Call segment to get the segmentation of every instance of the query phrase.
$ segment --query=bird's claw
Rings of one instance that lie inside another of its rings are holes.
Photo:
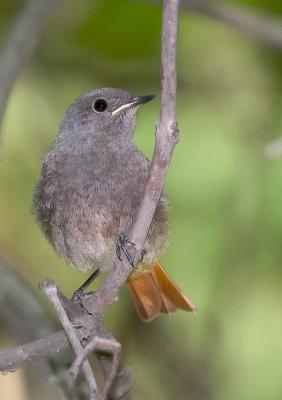
[[[147,254],[147,253],[146,249],[142,249],[141,253],[141,257],[140,261],[142,262],[144,259],[144,258]]]
[[[93,314],[89,312],[84,305],[83,301],[83,297],[84,297],[93,293],[94,292],[88,292],[86,293],[80,288],[74,292],[72,297],[71,300],[72,301],[78,305],[81,309],[84,312],[89,315],[91,315]]]
[[[122,233],[121,235],[120,233],[118,240],[117,239],[116,252],[117,256],[120,261],[122,261],[122,254],[124,254],[132,267],[133,268],[135,267],[134,262],[131,257],[126,247],[128,245],[134,246],[135,248],[135,243],[131,242],[128,238],[126,233]]]

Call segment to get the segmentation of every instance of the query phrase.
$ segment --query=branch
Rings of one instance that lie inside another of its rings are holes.
[[[266,15],[250,12],[238,7],[230,5],[226,5],[221,2],[206,0],[182,0],[183,7],[197,12],[206,16],[211,17],[224,23],[236,29],[249,35],[255,39],[281,51],[282,49],[282,22],[281,18],[267,17]]]
[[[135,246],[129,245],[129,251],[132,259],[136,261],[139,259],[162,189],[174,148],[178,140],[178,132],[176,118],[176,90],[177,68],[176,59],[179,0],[164,0],[162,35],[162,62],[161,85],[161,103],[160,116],[156,131],[154,156],[151,165],[148,179],[141,204],[133,224],[128,234],[129,241],[134,242]],[[131,266],[125,256],[123,262],[117,258],[107,278],[99,290],[85,300],[85,305],[94,315],[83,315],[80,322],[83,326],[78,332],[78,336],[85,339],[96,333],[100,326],[100,321],[107,308],[116,301],[119,292],[132,270]],[[23,364],[44,357],[48,357],[67,348],[68,342],[64,333],[60,332],[50,336],[5,352],[0,353],[0,370],[4,371],[17,368]]]
[[[41,288],[51,304],[54,308],[59,319],[64,329],[69,341],[71,345],[74,350],[77,357],[83,352],[83,348],[80,340],[77,335],[76,330],[72,325],[70,321],[66,311],[63,306],[57,286],[50,280],[46,280],[44,284]],[[97,400],[97,386],[95,378],[89,361],[87,360],[83,360],[82,367],[83,372],[86,380],[88,382],[90,395],[90,400]]]
[[[35,340],[44,335],[50,334],[55,326],[49,315],[48,316],[40,304],[39,299],[33,292],[32,288],[13,270],[9,264],[0,253],[0,320],[5,322],[1,324],[1,328],[13,333],[14,337],[19,341],[30,340]]]
[[[178,140],[179,134],[177,127],[176,116],[176,98],[177,76],[177,44],[178,22],[178,14],[179,0],[165,1],[164,5],[162,25],[162,48],[161,71],[161,100],[160,117],[157,125],[155,141],[155,147],[148,180],[145,190],[143,200],[137,213],[135,221],[130,231],[129,237],[136,245],[139,252],[141,252],[161,193],[174,148]]]
[[[53,320],[46,312],[43,308],[34,292],[33,288],[14,271],[8,263],[4,260],[0,253],[0,313],[1,327],[8,336],[18,341],[33,340],[50,333],[55,325]],[[36,381],[33,380],[30,394],[36,398],[42,394],[42,382],[47,380],[53,383],[52,387],[55,389],[51,391],[57,399],[59,394],[61,399],[78,400],[74,396],[70,397],[66,385],[58,381],[55,376],[57,372],[57,362],[51,362],[46,358],[41,360],[40,364],[33,367],[27,371],[30,376],[36,377]],[[106,364],[109,359],[105,359]]]
[[[44,335],[50,334],[51,330],[55,325],[55,321],[45,311],[39,301],[38,297],[31,286],[18,275],[8,264],[0,253],[0,314],[2,325],[9,334],[13,331],[13,336],[17,341],[31,340],[35,340]],[[10,351],[2,352],[0,364],[4,366],[4,371],[13,371],[25,363],[30,361],[29,357],[36,356],[36,352],[41,350],[42,343],[40,339],[38,346],[34,341],[33,353],[25,352],[25,346],[20,346]],[[133,367],[120,363],[117,375],[111,391],[112,395],[111,399],[127,400],[131,399],[129,391],[133,373]],[[62,380],[55,377],[57,363],[48,363],[46,358],[40,357],[40,353],[38,358],[42,358],[43,364],[40,364],[44,378],[48,377],[51,383],[54,382],[65,396],[64,398],[74,399],[73,387],[69,385],[69,381],[65,379]],[[109,376],[112,368],[112,364],[111,357],[105,357],[105,353],[101,354],[97,353],[97,357],[105,378]],[[63,334],[57,334],[49,337],[50,340],[46,343],[50,352],[52,352],[52,345],[60,343],[61,348],[68,348],[68,342]],[[98,334],[114,341],[114,338],[104,329],[100,329]],[[36,367],[38,372],[39,366]],[[21,363],[17,366],[17,362]]]
[[[16,81],[24,65],[30,57],[37,45],[41,31],[48,16],[56,5],[61,1],[59,0],[27,0],[23,8],[16,17],[16,18],[10,30],[0,58],[0,126],[1,126],[9,96],[14,84]]]
[[[117,375],[121,357],[121,345],[115,340],[103,337],[94,336],[85,346],[82,351],[78,354],[69,371],[70,375],[75,379],[76,379],[80,369],[83,364],[89,355],[94,351],[98,352],[98,351],[107,353],[112,355],[112,365],[108,375],[105,380],[104,386],[101,390],[99,395],[99,399],[103,400],[107,399],[115,379]]]

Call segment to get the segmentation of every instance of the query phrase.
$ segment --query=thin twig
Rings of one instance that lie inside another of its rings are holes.
[[[175,108],[176,100],[176,53],[179,0],[164,0],[163,22],[162,29],[162,44],[161,105],[160,118],[157,126],[154,155],[151,163],[148,181],[145,190],[143,199],[132,227],[128,235],[129,240],[136,244],[130,248],[133,259],[138,259],[144,244],[163,186],[165,177],[167,173],[173,150],[178,140],[178,133]],[[102,316],[110,305],[116,301],[119,292],[133,269],[126,259],[122,261],[117,259],[107,278],[99,290],[93,295],[86,299],[85,304],[94,315],[90,319],[85,317],[85,325],[78,333],[83,337],[88,337],[96,332]],[[0,354],[0,370],[7,370],[7,364],[16,368],[25,362],[38,359],[42,357],[47,357],[66,348],[68,343],[64,334],[60,332],[40,340]]]
[[[23,67],[33,52],[39,40],[40,34],[47,18],[53,9],[61,0],[26,0],[25,4],[16,17],[8,35],[0,57],[0,128],[1,126],[9,96],[14,84],[16,81]]]
[[[100,400],[106,400],[117,374],[119,368],[121,356],[121,345],[110,335],[106,331],[99,327],[99,334],[104,336],[95,336],[90,339],[86,346],[82,347],[81,342],[81,337],[79,337],[77,329],[74,329],[73,324],[70,319],[67,310],[71,312],[77,317],[79,311],[83,316],[83,313],[79,307],[65,298],[53,281],[49,280],[45,280],[41,285],[41,288],[54,308],[58,317],[75,352],[76,358],[69,372],[75,381],[82,365],[85,377],[88,382],[90,389],[90,394],[94,390],[91,399],[95,400],[95,397],[97,389],[95,378],[87,358],[94,350],[97,352],[103,352],[111,355],[112,357],[111,367],[108,374],[105,378],[105,382],[97,398]],[[91,317],[88,314],[85,318],[84,322],[86,322],[86,317],[89,321]]]
[[[14,338],[20,342],[28,340],[35,340],[43,335],[50,334],[55,326],[55,322],[51,315],[44,310],[43,306],[33,288],[16,273],[8,262],[4,260],[0,253],[0,314],[3,327],[5,327],[9,333],[14,332]],[[57,385],[64,399],[76,399],[74,391],[70,392],[71,386],[66,380],[66,374],[61,378],[53,376],[57,371],[57,367],[55,362],[50,363],[47,358],[42,358],[42,362],[37,364],[36,371],[40,369],[40,373],[45,380],[47,376],[50,383]],[[119,370],[112,388],[113,394],[110,399],[119,399],[130,400],[130,396],[129,391],[133,373],[133,367],[120,363]],[[102,356],[97,352],[97,358],[106,380],[109,375],[112,367],[112,357]],[[14,352],[15,358],[3,360],[7,366],[7,370],[13,370],[14,362],[20,352]],[[104,329],[99,329],[98,334],[113,340],[115,340],[110,333]],[[65,342],[65,349],[68,345],[67,340],[62,331],[62,335],[54,335],[58,338],[61,336]],[[67,305],[69,314],[79,322],[75,314]],[[24,346],[17,349],[25,355]],[[48,344],[51,349],[54,342],[51,340]],[[35,345],[34,352],[38,349]],[[71,302],[74,307],[76,305]]]
[[[83,352],[83,348],[75,330],[72,325],[60,300],[57,287],[53,281],[47,279],[41,287],[41,288],[51,304],[52,304],[61,323],[72,347],[74,349],[76,356],[77,356]],[[83,362],[82,367],[86,381],[88,382],[90,393],[90,400],[96,400],[97,388],[96,381],[89,361],[86,358]]]
[[[55,326],[54,322],[50,315],[43,308],[38,296],[35,295],[34,290],[25,280],[21,278],[7,261],[6,261],[0,253],[0,314],[1,326],[8,335],[19,342],[23,342],[29,340],[35,340],[44,335],[50,334]],[[36,375],[36,382],[32,382],[31,394],[37,397],[42,391],[42,382],[47,380],[58,385],[52,385],[54,389],[51,393],[55,395],[58,394],[63,400],[70,399],[65,390],[65,386],[55,379],[55,375],[57,372],[55,363],[46,358],[26,372],[32,376]],[[107,364],[108,358],[103,361]]]
[[[197,12],[208,17],[210,17],[222,22],[234,28],[239,31],[249,35],[256,40],[260,41],[271,47],[282,50],[282,22],[281,18],[256,12],[250,12],[245,8],[223,3],[219,1],[203,0],[182,0],[183,7]]]
[[[112,355],[112,365],[108,376],[106,377],[105,382],[102,388],[99,392],[98,400],[105,400],[109,393],[116,376],[119,367],[121,355],[121,345],[115,340],[96,336],[91,339],[83,349],[77,356],[69,371],[72,376],[76,379],[79,372],[81,366],[85,359],[94,351],[98,351],[105,352]]]

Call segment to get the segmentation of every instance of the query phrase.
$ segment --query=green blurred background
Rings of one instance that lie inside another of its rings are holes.
[[[136,367],[133,388],[134,399],[140,399],[219,400],[282,400],[282,305],[281,294],[282,272],[282,158],[273,160],[265,157],[264,146],[282,134],[282,58],[281,54],[214,20],[183,10],[180,17],[178,111],[181,139],[177,146],[166,183],[166,189],[171,201],[171,241],[162,260],[168,271],[198,306],[198,313],[194,315],[179,312],[169,317],[161,317],[147,325],[137,319],[126,288],[122,292],[119,303],[111,307],[105,318],[105,324],[123,345],[125,361]],[[132,0],[87,0],[80,2],[69,0],[57,8],[49,19],[36,51],[24,70],[11,95],[2,131],[0,170],[0,252],[7,256],[17,271],[36,288],[38,281],[50,276],[68,296],[85,279],[85,275],[75,271],[58,258],[40,231],[31,212],[32,191],[39,175],[41,159],[53,141],[64,111],[74,98],[91,88],[104,87],[121,87],[139,94],[155,93],[158,99],[140,109],[134,141],[151,157],[154,140],[154,127],[159,113],[159,90],[161,7],[155,2]],[[275,0],[233,0],[234,4],[256,11],[270,12],[282,18],[282,2]],[[0,38],[2,44],[21,2],[0,0]],[[23,371],[18,376],[20,386],[9,382],[15,400],[32,399]],[[1,349],[13,343],[13,338],[2,336]],[[0,377],[0,394],[6,384],[11,377]]]

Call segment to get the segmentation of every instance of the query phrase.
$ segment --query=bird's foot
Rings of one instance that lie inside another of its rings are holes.
[[[126,233],[122,233],[121,235],[120,233],[118,240],[117,239],[116,252],[117,256],[120,261],[122,261],[122,254],[124,254],[132,267],[133,269],[135,266],[134,261],[129,253],[128,249],[128,245],[135,247],[135,243],[131,242],[128,238]]]
[[[86,308],[83,302],[83,298],[87,296],[91,295],[96,292],[94,291],[86,292],[85,293],[81,287],[74,292],[72,297],[71,300],[72,301],[78,305],[81,309],[84,312],[89,315],[92,315]]]
[[[143,258],[147,256],[147,250],[146,249],[142,249],[141,254],[140,260],[141,262],[145,259]]]
[[[89,296],[90,295],[94,293],[94,291],[86,292],[85,291],[94,280],[98,277],[101,272],[101,270],[100,269],[96,269],[84,283],[74,292],[72,297],[71,300],[78,305],[81,309],[83,311],[89,315],[93,315],[85,308],[83,301],[83,297]]]

